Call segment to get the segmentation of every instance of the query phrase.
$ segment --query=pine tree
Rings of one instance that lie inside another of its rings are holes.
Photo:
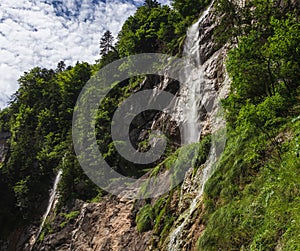
[[[155,0],[145,0],[144,5],[145,6],[149,7],[150,8],[155,8],[161,5]]]
[[[107,30],[101,38],[100,41],[100,55],[103,56],[108,54],[113,48],[114,51],[113,42],[114,38],[109,30]]]
[[[61,72],[65,70],[66,68],[66,63],[65,65],[64,61],[60,61],[57,65],[56,71],[59,72]]]

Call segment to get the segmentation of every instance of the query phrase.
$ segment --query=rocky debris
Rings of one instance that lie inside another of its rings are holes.
[[[146,248],[149,244],[151,235],[151,231],[143,234],[137,232],[134,220],[134,202],[135,201],[108,195],[103,197],[101,202],[97,203],[85,203],[77,201],[77,206],[76,206],[70,210],[74,210],[79,209],[78,205],[81,204],[80,212],[76,219],[62,227],[63,218],[57,217],[53,223],[52,222],[53,233],[47,236],[35,249],[48,251],[53,250],[66,250],[78,251],[101,250],[105,251],[110,250],[122,251],[124,250],[133,251],[146,250]]]
[[[197,193],[198,190],[201,185],[200,183],[203,165],[202,166],[198,168],[197,172],[195,174],[194,168],[190,168],[187,172],[185,178],[181,187],[180,198],[178,205],[178,209],[179,213],[183,213],[186,209],[187,210],[192,201],[192,199],[196,197]]]

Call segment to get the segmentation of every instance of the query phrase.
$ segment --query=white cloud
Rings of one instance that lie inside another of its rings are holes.
[[[12,0],[2,0],[0,8],[0,105],[2,108],[8,97],[16,91],[18,87],[17,80],[24,72],[36,66],[51,68],[55,68],[57,64],[60,60],[65,60],[67,65],[73,64],[77,61],[87,61],[93,63],[98,57],[98,45],[100,36],[106,29],[110,29],[114,34],[117,34],[123,22],[129,15],[133,14],[136,8],[132,3],[124,3],[108,1],[107,3],[100,2],[96,5],[90,0],[77,1],[70,0],[62,2],[63,11],[68,11],[74,15],[64,17],[64,13],[59,13],[59,9],[55,9],[51,1],[45,2],[38,1]]]
[[[78,61],[86,61],[93,63],[98,57],[99,48],[98,47],[100,36],[108,29],[116,36],[127,17],[135,12],[137,6],[143,4],[143,0],[128,1],[116,0],[107,0],[105,3],[100,0],[63,0],[59,1],[47,0],[1,0],[0,7],[0,107],[3,107],[8,98],[17,90],[18,86],[17,80],[24,72],[36,66],[51,68],[55,68],[57,64],[60,60],[64,60],[67,65],[71,65]],[[168,3],[169,1],[162,0],[161,3]]]

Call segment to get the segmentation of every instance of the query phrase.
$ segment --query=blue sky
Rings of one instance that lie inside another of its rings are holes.
[[[62,60],[68,65],[72,65],[78,61],[86,61],[92,63],[98,58],[100,37],[108,28],[116,36],[126,18],[134,13],[137,7],[143,3],[143,0],[133,0],[129,1],[121,0],[109,0],[105,1],[101,0],[1,0],[0,5],[0,108],[5,106],[11,95],[17,90],[18,86],[17,80],[24,72],[36,66],[51,68],[56,68],[57,63]],[[158,2],[165,4],[169,4],[169,0],[162,0]]]

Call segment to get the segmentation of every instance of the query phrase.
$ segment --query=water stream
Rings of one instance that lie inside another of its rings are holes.
[[[187,60],[188,64],[186,67],[185,78],[186,79],[184,85],[188,90],[188,97],[186,105],[184,111],[185,122],[184,129],[184,144],[188,144],[198,142],[200,137],[201,129],[199,122],[199,104],[203,95],[202,91],[205,84],[204,71],[202,67],[200,51],[199,31],[199,27],[208,14],[211,8],[212,3],[203,13],[196,23],[191,26],[187,32],[187,36],[185,42],[183,53],[184,58]],[[192,69],[188,66],[189,64],[193,65]]]
[[[60,181],[61,180],[62,170],[59,170],[56,176],[53,186],[51,190],[49,199],[48,204],[46,211],[43,216],[42,219],[41,226],[40,224],[39,230],[31,246],[33,247],[39,237],[44,226],[46,220],[49,214],[54,207],[55,209],[55,205],[57,201],[56,197],[57,193],[57,188]]]
[[[205,84],[204,71],[202,67],[200,51],[199,31],[200,25],[207,16],[211,9],[213,2],[203,13],[197,22],[190,27],[187,33],[187,36],[184,47],[184,55],[190,64],[193,64],[194,68],[196,65],[196,70],[192,72],[187,72],[187,80],[185,85],[188,90],[188,99],[186,103],[186,108],[184,113],[186,124],[184,127],[184,134],[185,144],[188,144],[198,142],[201,134],[201,128],[199,122],[199,118],[201,114],[199,114],[199,104],[203,96],[202,92]],[[182,237],[183,231],[189,220],[196,208],[203,193],[205,184],[211,174],[213,165],[215,161],[216,151],[212,146],[209,157],[205,164],[200,180],[198,182],[201,184],[196,196],[192,201],[189,208],[184,215],[184,219],[180,225],[171,233],[168,245],[168,251],[176,251],[180,250],[180,241]]]

